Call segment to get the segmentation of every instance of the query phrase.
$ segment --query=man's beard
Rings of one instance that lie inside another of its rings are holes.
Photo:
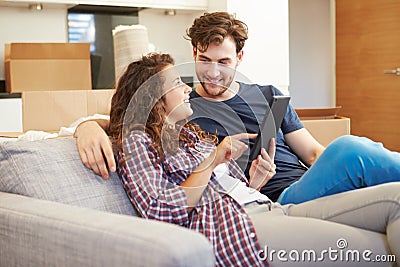
[[[200,82],[201,86],[202,84],[203,89],[208,95],[213,96],[219,96],[223,94],[228,88],[229,87],[224,86],[220,86],[219,84],[218,88],[219,86],[219,90],[216,93],[215,90],[209,90],[207,87],[211,84],[204,82]]]
[[[211,96],[220,96],[226,92],[229,88],[233,80],[233,79],[230,78],[226,83],[219,85],[208,82],[202,81],[200,81],[200,83],[207,94]],[[216,92],[215,92],[216,90],[214,89],[216,86],[219,90]],[[210,86],[215,87],[213,89],[207,88]]]

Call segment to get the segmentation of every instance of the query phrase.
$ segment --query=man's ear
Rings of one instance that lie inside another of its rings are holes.
[[[237,55],[238,63],[237,61],[237,66],[241,63],[243,56],[244,53],[242,49]]]

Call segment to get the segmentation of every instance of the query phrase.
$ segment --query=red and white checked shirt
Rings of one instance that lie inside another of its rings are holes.
[[[167,154],[163,160],[152,146],[153,142],[149,136],[143,131],[133,131],[123,142],[123,153],[118,154],[118,172],[124,184],[125,189],[133,204],[144,218],[152,219],[175,224],[192,229],[205,235],[214,247],[217,266],[268,266],[268,262],[259,259],[258,255],[262,249],[258,241],[254,227],[244,208],[226,193],[224,189],[217,183],[214,173],[197,206],[189,213],[185,191],[179,186],[204,159],[211,152],[215,149],[214,145],[200,140],[196,134],[184,128],[183,133],[196,143],[193,149],[184,144],[177,153]],[[240,168],[232,159],[228,164],[231,176],[248,183]]]

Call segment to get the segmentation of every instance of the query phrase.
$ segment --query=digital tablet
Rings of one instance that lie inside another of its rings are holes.
[[[278,96],[273,96],[273,98],[270,110],[268,110],[264,118],[254,144],[250,152],[250,160],[252,161],[257,158],[260,153],[262,146],[266,149],[267,153],[269,149],[270,139],[276,137],[287,109],[290,100],[290,96],[276,95]]]

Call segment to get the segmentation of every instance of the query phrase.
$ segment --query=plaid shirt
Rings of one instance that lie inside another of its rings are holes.
[[[118,171],[128,195],[133,204],[144,218],[157,220],[175,224],[192,229],[205,235],[214,247],[217,266],[268,266],[268,262],[260,260],[257,256],[262,249],[257,239],[254,226],[242,206],[229,196],[217,182],[214,173],[197,206],[189,212],[185,191],[179,186],[204,159],[206,155],[214,150],[215,146],[198,139],[197,135],[187,129],[183,129],[184,134],[196,143],[193,149],[184,144],[177,153],[167,154],[162,161],[157,152],[152,146],[153,142],[144,131],[133,131],[123,142],[123,153],[118,154]],[[228,164],[230,175],[248,183],[243,173],[235,161],[231,160]]]

